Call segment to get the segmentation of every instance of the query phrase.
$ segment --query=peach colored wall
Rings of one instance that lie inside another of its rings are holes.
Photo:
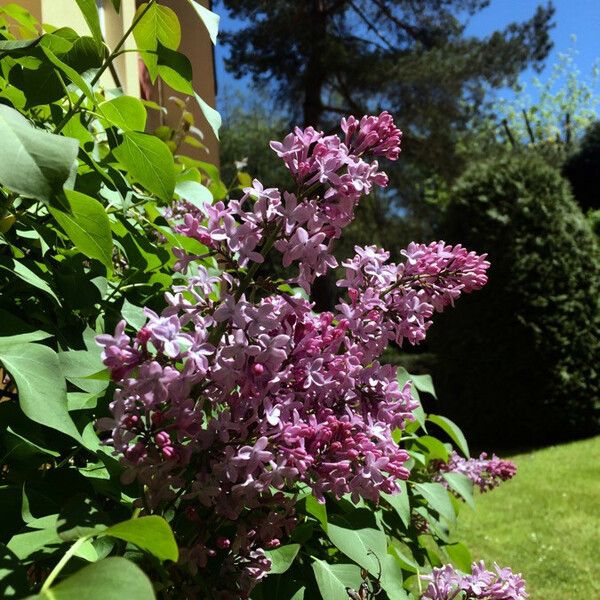
[[[215,107],[216,97],[216,87],[214,67],[213,47],[207,32],[193,8],[184,0],[162,0],[161,3],[171,8],[178,14],[182,30],[182,39],[179,51],[186,55],[192,63],[194,78],[193,84],[196,91],[208,104]],[[204,134],[204,143],[207,147],[208,151],[185,146],[185,153],[197,159],[219,165],[219,149],[218,142],[194,99],[190,99],[187,106],[194,115],[196,125]],[[159,81],[153,92],[153,98],[169,108],[169,114],[165,116],[158,115],[156,111],[151,111],[149,126],[155,127],[161,124],[161,118],[166,124],[175,125],[178,121],[181,113],[173,103],[166,104],[170,96],[185,98],[185,94],[175,92],[165,84]],[[202,4],[208,8],[210,3],[206,0],[202,0]]]

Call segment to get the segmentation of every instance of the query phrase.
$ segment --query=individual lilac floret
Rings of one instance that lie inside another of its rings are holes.
[[[447,487],[449,486],[443,476],[444,473],[458,473],[466,476],[483,492],[491,490],[498,486],[501,483],[510,479],[516,474],[517,467],[512,461],[499,459],[494,453],[490,459],[485,452],[481,454],[479,458],[472,458],[468,459],[461,456],[453,451],[447,462],[437,461],[434,466],[436,470],[433,480],[438,482]]]
[[[449,564],[439,568],[434,568],[432,573],[422,577],[429,585],[420,600],[524,600],[528,598],[524,581],[521,575],[513,573],[510,568],[501,568],[494,563],[495,572],[486,570],[484,563],[482,561],[472,563],[472,572],[464,575]]]

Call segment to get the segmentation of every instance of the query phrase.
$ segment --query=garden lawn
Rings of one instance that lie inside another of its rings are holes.
[[[600,436],[589,440],[565,444],[511,457],[518,466],[517,476],[494,491],[477,498],[477,509],[475,513],[466,506],[460,516],[458,530],[459,539],[464,540],[472,552],[473,557],[482,558],[491,566],[493,560],[523,574],[531,600],[573,600],[577,598],[600,598]]]

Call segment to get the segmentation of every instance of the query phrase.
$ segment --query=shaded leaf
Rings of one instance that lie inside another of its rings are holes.
[[[77,140],[52,134],[35,128],[17,111],[5,105],[0,105],[0,137],[2,141],[0,148],[0,182],[12,191],[25,196],[48,202],[61,193],[63,186],[69,182],[78,153],[79,145]]]
[[[62,375],[58,355],[50,348],[37,344],[26,344],[22,343],[7,347],[0,347],[0,360],[13,379],[18,389],[19,404],[26,415],[34,421],[62,432],[80,441],[80,436],[67,411],[66,383]]]
[[[50,295],[60,306],[61,304],[59,299],[46,281],[29,268],[22,262],[18,260],[13,261],[12,272],[22,280]],[[11,270],[6,265],[0,264],[0,268]]]
[[[160,45],[158,51],[158,73],[165,83],[175,90],[185,94],[193,95],[194,93],[192,82],[193,75],[192,66],[190,60],[183,54]]]

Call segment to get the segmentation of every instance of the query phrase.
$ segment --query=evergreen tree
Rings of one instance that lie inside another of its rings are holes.
[[[454,157],[455,132],[482,104],[486,89],[515,83],[519,73],[528,67],[539,68],[551,48],[549,31],[554,10],[553,5],[539,6],[530,20],[512,24],[481,39],[466,34],[467,20],[490,4],[487,0],[220,0],[234,18],[245,20],[246,26],[223,36],[231,51],[226,65],[236,76],[251,75],[256,84],[271,86],[276,98],[289,109],[291,116],[307,125],[327,127],[342,114],[362,114],[384,108],[395,114],[404,131],[404,168],[397,172],[404,195],[408,192],[408,175],[419,181],[430,172],[451,178],[461,170]]]

